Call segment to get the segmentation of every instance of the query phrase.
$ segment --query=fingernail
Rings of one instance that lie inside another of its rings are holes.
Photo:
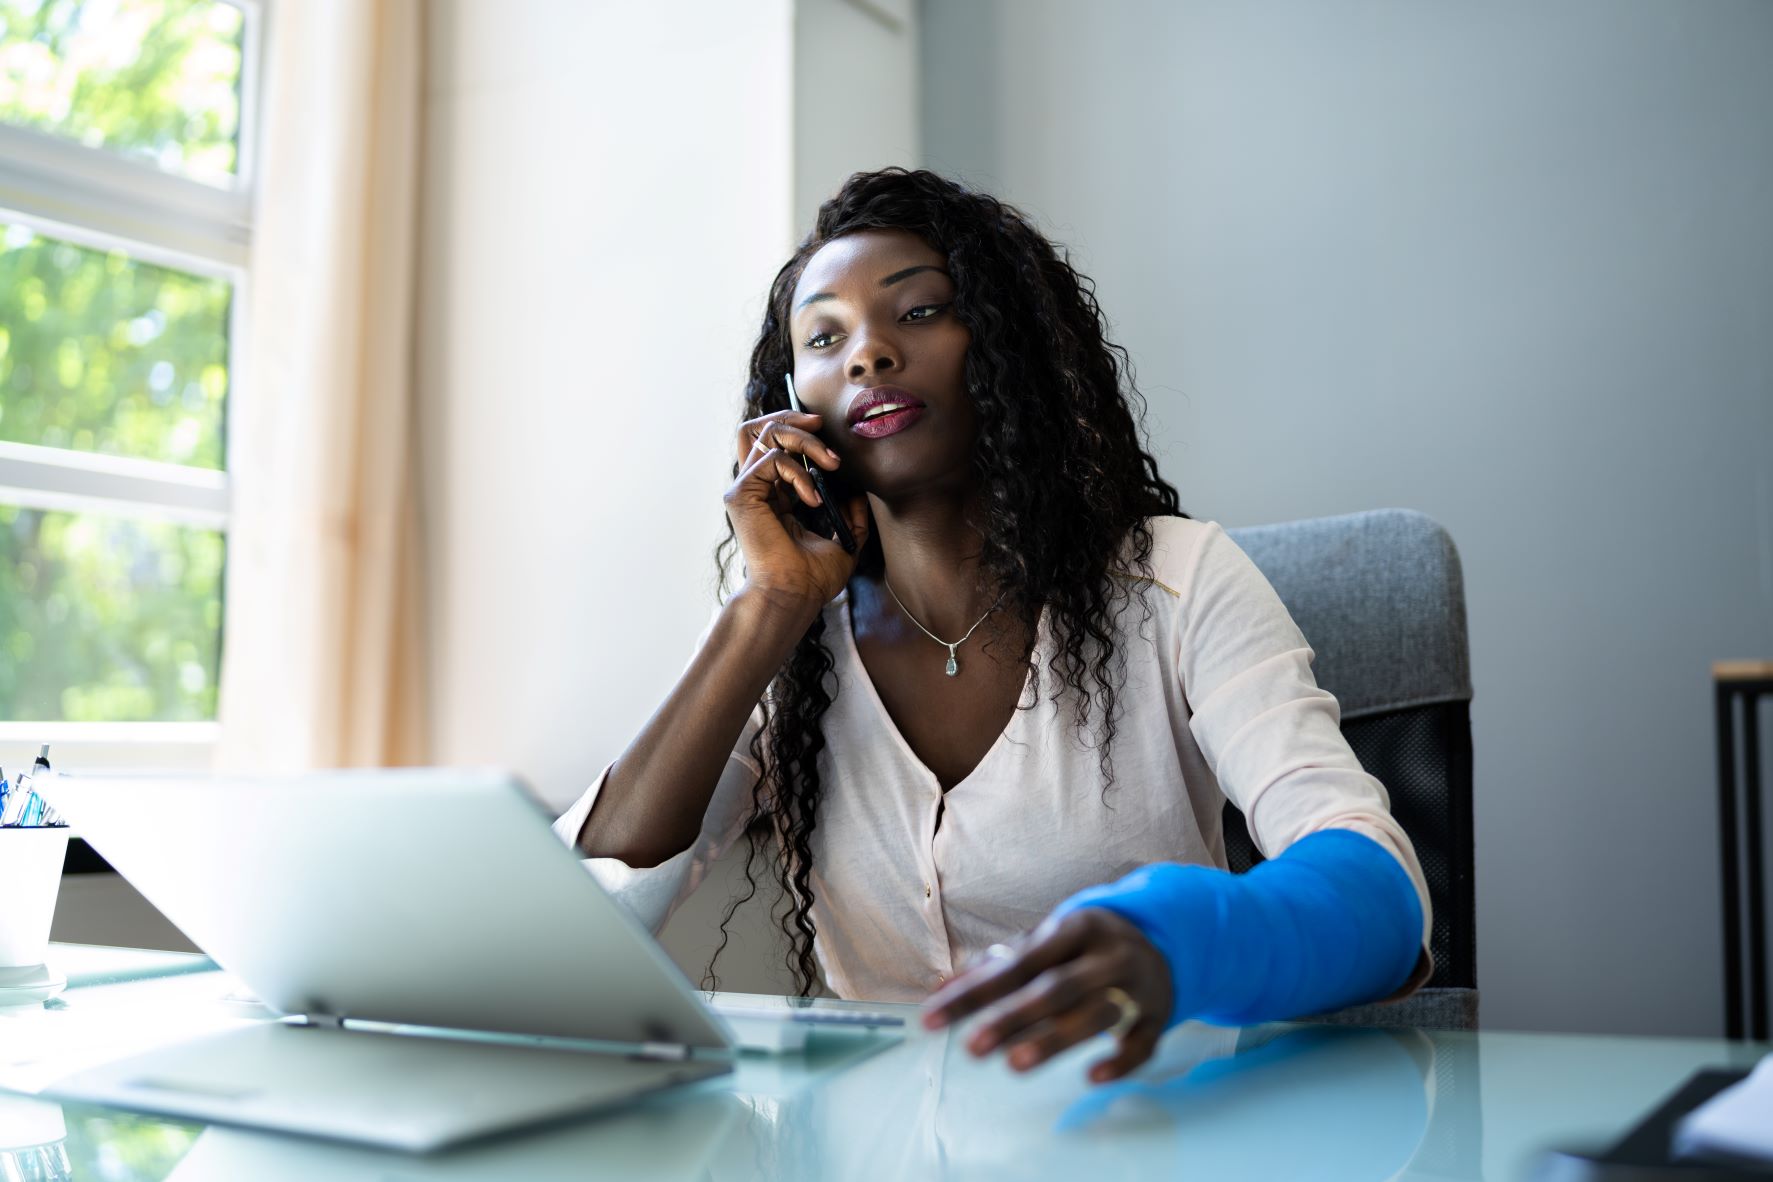
[[[925,1029],[930,1030],[940,1029],[946,1022],[945,1017],[939,1012],[929,1012],[922,1015],[922,1023]]]
[[[1010,1054],[1010,1060],[1013,1066],[1019,1069],[1024,1069],[1033,1065],[1035,1061],[1035,1053],[1032,1047],[1023,1046],[1016,1049]]]

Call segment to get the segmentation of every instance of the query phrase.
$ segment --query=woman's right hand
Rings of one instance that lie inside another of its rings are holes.
[[[816,611],[843,589],[854,569],[858,555],[847,553],[838,543],[804,528],[792,513],[796,503],[816,507],[820,498],[810,474],[802,467],[802,456],[829,473],[841,467],[838,455],[814,434],[822,422],[820,415],[784,410],[747,421],[740,426],[737,443],[739,475],[723,498],[744,558],[747,585],[783,602]],[[856,495],[839,508],[856,541],[858,554],[869,537],[869,512],[865,495]]]

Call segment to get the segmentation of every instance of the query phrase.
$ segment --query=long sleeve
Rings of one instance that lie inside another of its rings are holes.
[[[1176,664],[1192,714],[1189,728],[1226,796],[1245,814],[1253,840],[1266,857],[1273,858],[1305,836],[1330,829],[1348,829],[1370,838],[1397,859],[1417,892],[1425,953],[1432,921],[1426,884],[1409,838],[1391,815],[1385,787],[1363,769],[1341,733],[1339,704],[1317,684],[1311,670],[1312,652],[1270,584],[1218,526],[1209,526],[1183,572]],[[1404,991],[1418,987],[1426,979],[1430,961],[1424,954]]]

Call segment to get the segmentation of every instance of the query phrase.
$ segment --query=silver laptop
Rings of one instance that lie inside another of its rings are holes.
[[[522,1125],[583,1113],[731,1071],[734,1035],[630,913],[604,892],[550,829],[549,818],[510,776],[496,772],[414,770],[341,772],[272,778],[85,774],[46,776],[36,785],[82,837],[200,947],[286,1021],[253,1024],[75,1073],[45,1089],[45,1095],[179,1116],[425,1151]]]

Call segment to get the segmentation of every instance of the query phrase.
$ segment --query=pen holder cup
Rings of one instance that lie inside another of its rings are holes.
[[[69,838],[69,829],[60,826],[37,828],[0,828],[0,968],[33,966],[44,962]]]

